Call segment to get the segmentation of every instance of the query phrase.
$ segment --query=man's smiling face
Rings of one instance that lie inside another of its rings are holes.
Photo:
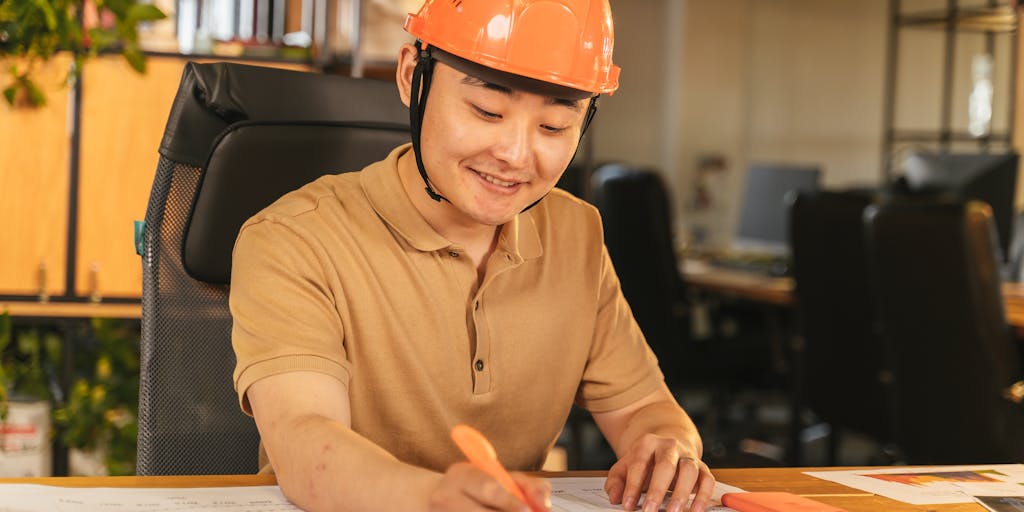
[[[549,192],[555,185],[574,155],[588,105],[587,100],[569,100],[529,93],[482,81],[439,62],[435,67],[421,133],[421,147],[424,165],[435,190],[447,199],[466,221],[492,226],[503,224]]]

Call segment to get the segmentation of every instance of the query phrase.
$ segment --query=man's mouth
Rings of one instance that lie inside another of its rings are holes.
[[[505,181],[493,176],[476,171],[479,176],[490,183],[503,187],[510,188],[514,186],[520,184],[517,182]]]

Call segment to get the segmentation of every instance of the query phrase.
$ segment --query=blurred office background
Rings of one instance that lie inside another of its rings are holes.
[[[1006,155],[1020,149],[1017,6],[1006,0],[611,0],[616,22],[615,62],[623,68],[620,91],[601,99],[600,114],[561,186],[613,213],[617,195],[600,187],[637,171],[656,177],[635,186],[663,190],[656,239],[674,275],[659,307],[679,321],[656,335],[686,340],[687,349],[657,347],[675,392],[707,435],[709,461],[721,465],[862,464],[906,461],[885,439],[855,431],[838,447],[829,444],[833,427],[795,398],[802,325],[792,299],[792,273],[787,216],[776,219],[787,230],[767,237],[750,258],[770,266],[751,269],[756,276],[790,279],[786,299],[756,300],[702,286],[682,275],[682,266],[728,262],[744,237],[742,217],[761,187],[751,187],[753,173],[804,169],[809,189],[883,192],[902,185],[908,157],[924,154]],[[169,18],[142,26],[140,40],[148,56],[148,72],[138,76],[119,58],[102,55],[86,64],[80,81],[67,88],[59,83],[70,61],[59,54],[36,73],[49,103],[40,109],[0,107],[0,217],[10,220],[0,235],[5,252],[0,269],[0,312],[10,309],[14,336],[31,328],[40,340],[53,333],[62,340],[66,361],[76,349],[103,360],[103,342],[80,320],[110,312],[26,311],[27,303],[137,306],[142,292],[142,271],[132,245],[132,221],[143,219],[158,156],[156,152],[185,62],[222,60],[318,72],[392,79],[396,47],[409,40],[400,25],[419,0],[154,0]],[[570,468],[605,468],[611,455],[583,414],[574,414],[561,441]],[[72,363],[50,365],[52,411],[66,406],[79,373],[96,386],[95,363],[87,361],[79,372]],[[616,258],[620,274],[653,261],[635,255]],[[58,474],[69,472],[59,440],[49,469]],[[781,196],[754,217],[789,215]],[[1009,226],[1021,194],[1010,190],[1011,209],[992,222]],[[983,173],[987,167],[973,159],[963,173]],[[655,297],[653,290],[638,284],[634,296]],[[134,310],[119,310],[130,330]]]

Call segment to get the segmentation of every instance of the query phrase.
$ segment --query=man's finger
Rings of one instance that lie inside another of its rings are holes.
[[[480,505],[493,509],[508,512],[529,512],[529,506],[503,487],[499,481],[474,467],[474,471],[467,472],[462,489],[464,495]]]
[[[614,464],[607,475],[604,487],[605,491],[608,495],[611,504],[621,504],[625,487],[626,466],[621,460]]]
[[[706,465],[700,463],[700,474],[695,497],[691,508],[691,512],[704,512],[710,502],[713,493],[715,480]]]
[[[652,462],[650,458],[645,460],[637,460],[628,464],[622,501],[623,508],[627,511],[634,510],[645,487],[648,481],[650,468]]]
[[[655,453],[654,465],[650,474],[643,506],[643,512],[657,512],[661,504],[670,488],[672,481],[676,480],[676,476],[678,459],[678,453],[673,450],[660,450]]]
[[[530,477],[521,473],[510,473],[513,479],[527,497],[534,509],[539,510],[550,510],[551,506],[551,484],[547,480],[538,478]]]

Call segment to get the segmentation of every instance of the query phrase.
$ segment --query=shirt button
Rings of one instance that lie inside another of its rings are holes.
[[[457,258],[459,257],[459,253],[456,251],[449,251],[448,253],[450,257]]]
[[[484,362],[481,360],[477,360],[475,363],[475,367],[477,371],[483,371],[484,367]]]
[[[474,306],[474,310],[478,310],[480,305],[480,301],[478,300],[476,300]]]
[[[506,256],[506,260],[510,262],[513,261],[513,257],[512,254],[508,253],[506,253],[505,258]]]

